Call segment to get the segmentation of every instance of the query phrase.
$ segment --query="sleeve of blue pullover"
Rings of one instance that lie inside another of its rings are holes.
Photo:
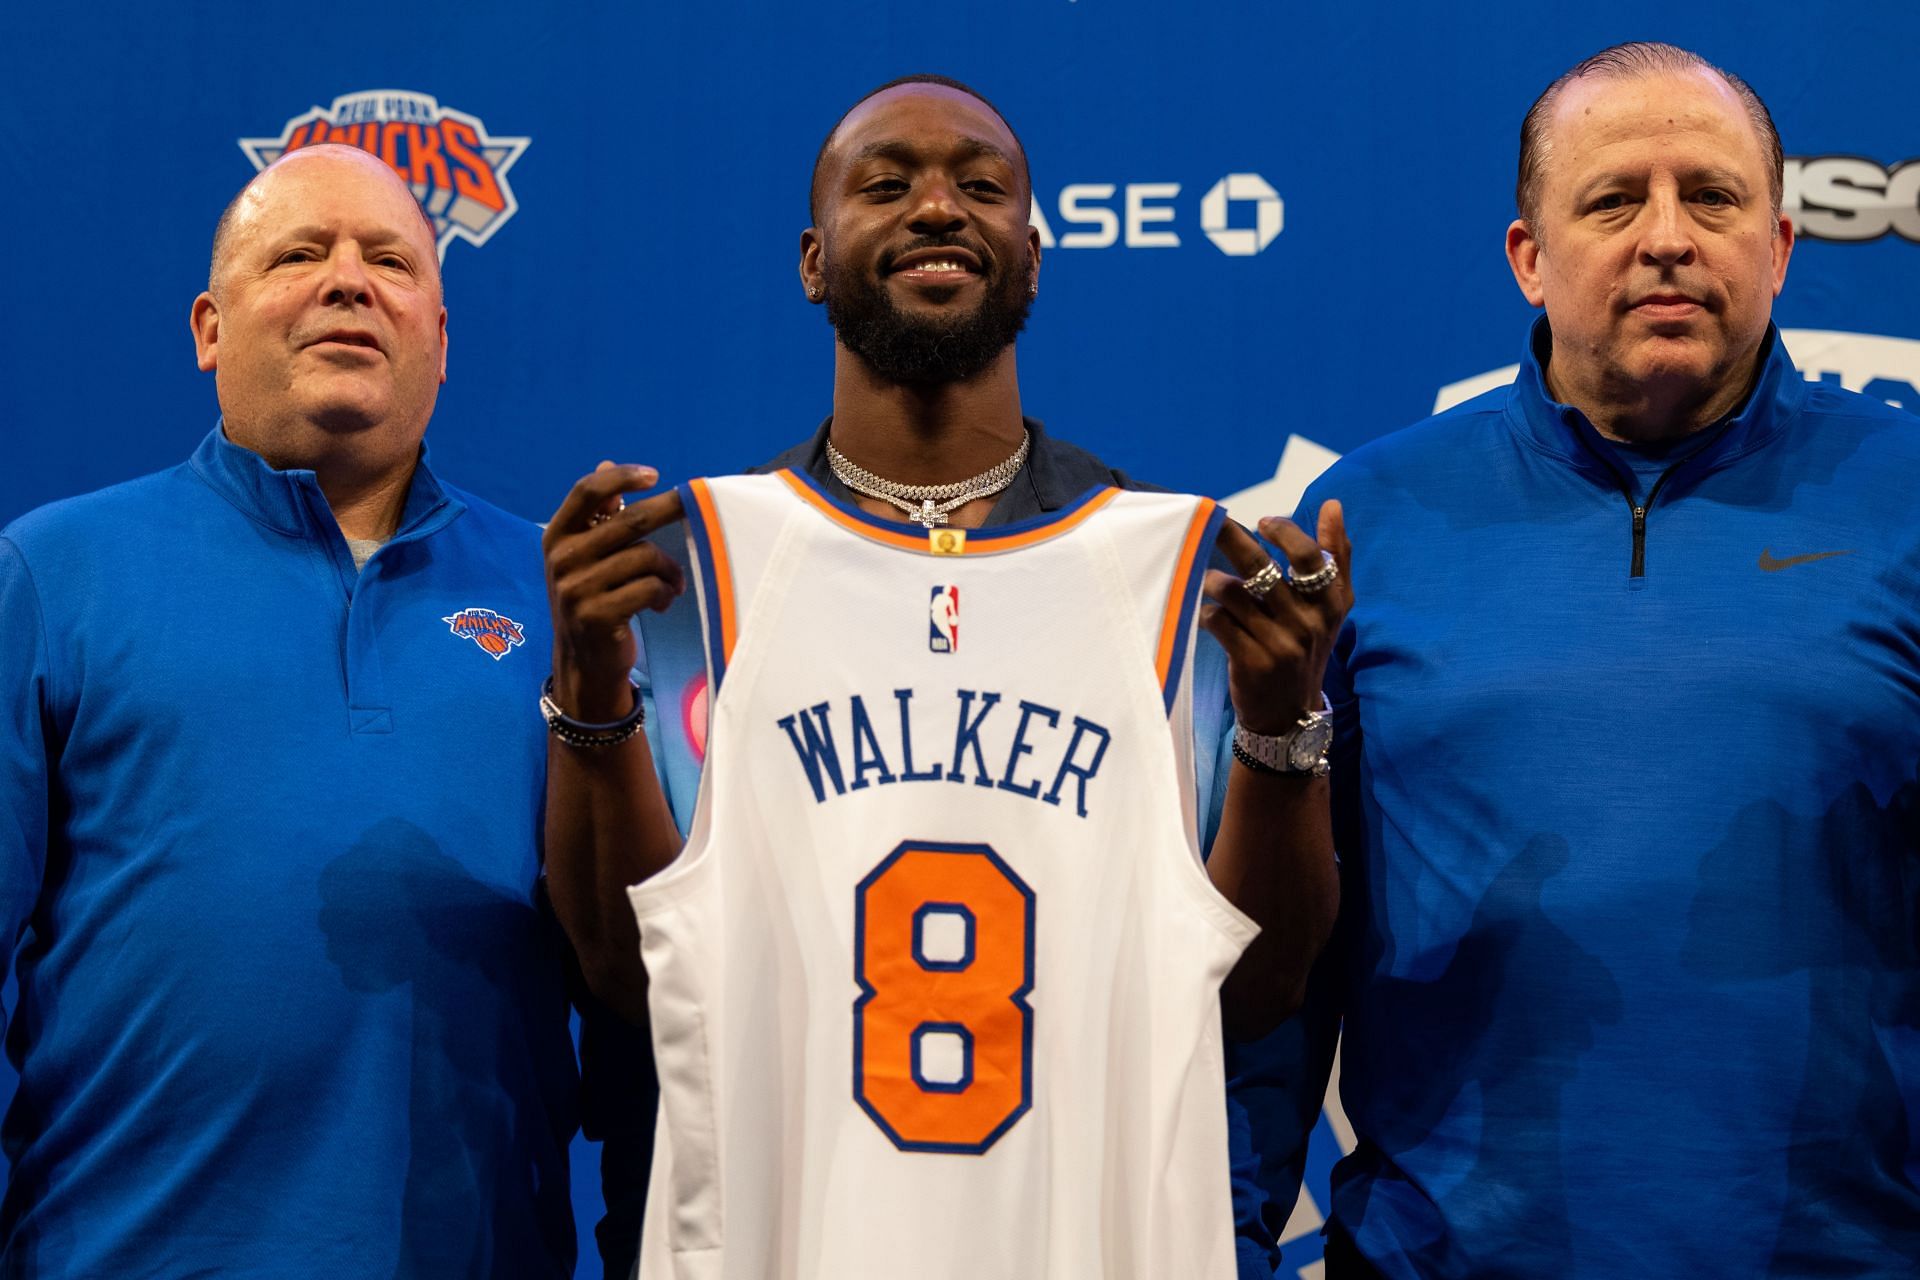
[[[4,680],[4,723],[0,727],[0,911],[4,911],[0,940],[11,953],[39,895],[46,862],[51,803],[50,759],[54,735],[48,712],[50,657],[37,589],[25,559],[13,541],[0,536],[0,680]]]

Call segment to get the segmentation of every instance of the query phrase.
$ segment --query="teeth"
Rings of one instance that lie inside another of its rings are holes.
[[[962,265],[951,261],[938,261],[936,262],[926,262],[913,265],[910,269],[921,271],[934,271],[938,272],[961,271],[965,269]]]

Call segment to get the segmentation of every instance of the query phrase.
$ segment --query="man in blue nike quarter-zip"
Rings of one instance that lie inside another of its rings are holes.
[[[1673,46],[1636,44],[1607,49],[1555,81],[1526,117],[1508,261],[1527,301],[1542,308],[1515,383],[1353,452],[1312,487],[1304,509],[1338,496],[1357,544],[1355,603],[1329,669],[1343,918],[1304,1018],[1324,1081],[1334,1015],[1345,1017],[1340,1091],[1358,1143],[1333,1174],[1328,1277],[1909,1276],[1920,1253],[1920,580],[1920,422],[1885,403],[1800,377],[1770,320],[1795,239],[1782,202],[1782,150],[1766,107],[1744,82]]]

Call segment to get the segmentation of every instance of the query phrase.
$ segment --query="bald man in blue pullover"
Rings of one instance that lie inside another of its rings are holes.
[[[180,467],[28,513],[0,536],[0,908],[19,983],[6,1044],[21,1079],[3,1125],[10,1170],[0,1214],[0,1274],[66,1277],[571,1276],[576,1252],[567,1173],[579,1088],[568,1029],[567,950],[538,890],[545,741],[534,708],[549,646],[538,529],[438,480],[421,444],[446,367],[446,321],[434,233],[404,183],[378,159],[347,147],[297,149],[253,181],[219,224],[209,287],[191,308],[198,363],[214,375],[222,419]]]

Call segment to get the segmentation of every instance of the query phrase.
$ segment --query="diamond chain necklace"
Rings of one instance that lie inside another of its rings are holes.
[[[1029,454],[1030,437],[1023,427],[1023,438],[1015,453],[986,471],[962,481],[939,485],[910,485],[886,480],[851,461],[828,440],[825,447],[831,471],[848,489],[889,503],[928,529],[948,524],[948,514],[971,501],[999,493],[1010,485]]]

